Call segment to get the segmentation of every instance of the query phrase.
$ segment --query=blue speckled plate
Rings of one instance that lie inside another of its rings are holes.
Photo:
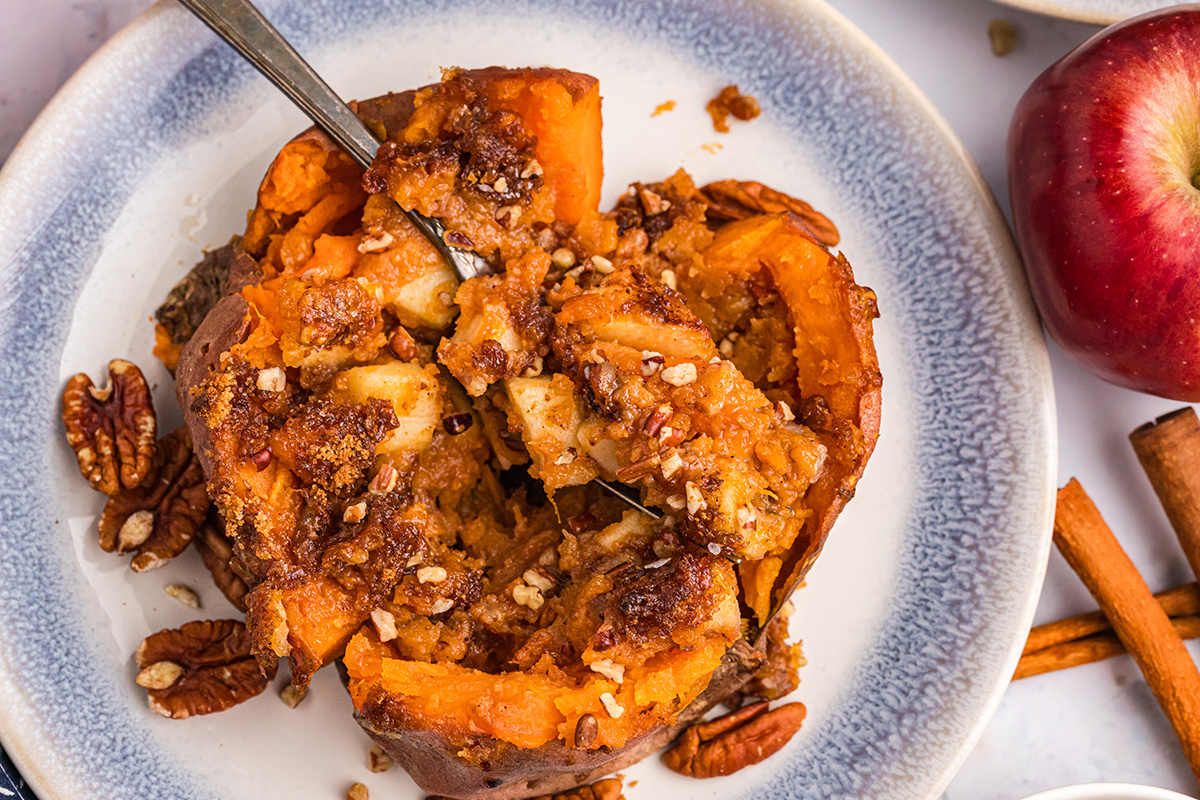
[[[429,82],[443,65],[556,64],[598,75],[605,96],[606,204],[632,179],[659,179],[683,165],[703,181],[732,176],[758,178],[809,200],[837,221],[860,282],[877,289],[882,316],[876,327],[885,380],[883,437],[858,491],[799,597],[795,627],[809,660],[795,698],[809,705],[809,722],[778,757],[729,778],[699,783],[674,776],[652,760],[629,771],[629,796],[919,799],[936,797],[972,745],[1007,684],[1035,605],[1049,544],[1056,442],[1047,356],[1012,245],[997,208],[959,143],[909,81],[865,38],[819,1],[714,3],[707,0],[316,0],[265,3],[266,11],[345,95],[363,97]],[[44,800],[339,798],[352,780],[367,782],[374,800],[420,796],[400,771],[372,776],[364,765],[367,742],[350,718],[348,699],[328,669],[296,711],[268,695],[225,713],[176,723],[155,718],[133,682],[132,650],[145,634],[197,616],[162,593],[166,583],[185,582],[200,591],[206,617],[231,614],[192,551],[159,571],[133,576],[121,559],[100,552],[92,530],[102,502],[82,483],[59,429],[58,393],[66,376],[82,369],[98,377],[107,358],[126,355],[149,369],[166,430],[178,422],[168,378],[151,357],[151,310],[201,251],[240,230],[259,177],[279,146],[305,123],[256,74],[178,7],[159,4],[105,48],[54,101],[5,168],[0,184],[0,695],[0,738]],[[764,115],[724,136],[713,132],[703,104],[729,81],[760,98]],[[668,99],[676,110],[651,116]]]
[[[1003,3],[1037,13],[1099,25],[1108,25],[1138,15],[1177,4],[1177,0],[997,0]]]

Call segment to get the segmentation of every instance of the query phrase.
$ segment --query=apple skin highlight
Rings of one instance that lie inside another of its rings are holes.
[[[1045,71],[1028,89],[1015,110],[1008,138],[1009,183],[1015,231],[1033,294],[1049,334],[1070,354],[1096,375],[1123,386],[1179,400],[1200,401],[1200,153],[1200,5],[1186,5],[1144,15],[1101,32]]]

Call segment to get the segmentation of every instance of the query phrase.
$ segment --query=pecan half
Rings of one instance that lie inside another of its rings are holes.
[[[766,701],[752,704],[710,721],[696,724],[687,729],[673,748],[664,753],[663,761],[669,769],[689,777],[704,778],[729,775],[745,767],[761,762],[782,748],[800,728],[807,711],[801,703],[789,703],[769,711]]]
[[[232,566],[235,557],[230,540],[223,533],[210,519],[201,525],[194,538],[194,542],[216,585],[233,606],[244,613],[247,611],[246,595],[249,590],[247,584]]]
[[[177,719],[223,711],[260,694],[274,676],[274,669],[266,675],[250,652],[251,640],[243,623],[236,620],[191,621],[178,629],[163,630],[148,637],[137,647],[136,658],[139,669],[138,683],[148,689],[150,709],[161,716]]]
[[[210,504],[203,471],[193,451],[191,439],[186,427],[180,427],[159,441],[150,479],[138,488],[122,491],[109,498],[98,523],[100,546],[107,552],[136,553],[130,566],[137,573],[161,566],[185,549],[204,520]]]
[[[829,247],[837,245],[840,240],[840,235],[835,225],[824,215],[818,212],[808,203],[773,189],[755,181],[724,180],[708,184],[699,190],[709,204],[707,214],[710,221],[737,221],[760,213],[790,213],[796,215],[809,229],[818,242]]]
[[[62,395],[62,416],[68,443],[75,452],[81,474],[98,491],[111,496],[122,490],[134,489],[141,485],[149,473],[155,456],[156,422],[149,386],[138,367],[124,359],[114,359],[108,364],[109,384],[103,389],[96,388],[87,374],[78,373],[68,381]]]

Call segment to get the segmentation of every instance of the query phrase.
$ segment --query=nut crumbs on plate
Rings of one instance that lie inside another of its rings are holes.
[[[202,605],[196,592],[188,586],[181,584],[169,584],[164,589],[165,593],[178,601],[182,604],[195,609],[199,609]]]
[[[743,95],[736,85],[730,85],[723,88],[720,93],[707,103],[707,109],[712,118],[714,129],[719,132],[729,133],[728,119],[731,115],[737,119],[747,121],[754,119],[761,113],[761,108],[756,98],[750,95]]]

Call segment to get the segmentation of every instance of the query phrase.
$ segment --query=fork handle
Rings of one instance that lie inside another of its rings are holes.
[[[183,4],[281,90],[352,158],[364,168],[369,168],[380,143],[371,131],[343,101],[305,61],[249,0],[179,0]]]
[[[355,161],[365,169],[370,167],[381,142],[346,104],[305,61],[249,0],[178,0],[256,68],[312,119],[315,124]],[[417,228],[434,246],[462,281],[493,272],[490,265],[476,253],[447,245],[444,239],[445,229],[439,221],[410,210],[402,209]]]

